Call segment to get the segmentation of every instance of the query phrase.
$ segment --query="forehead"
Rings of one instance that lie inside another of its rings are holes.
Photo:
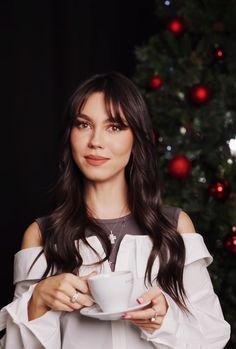
[[[126,118],[119,103],[113,101],[102,92],[94,92],[87,98],[79,109],[77,113],[77,115],[85,114],[86,115],[92,118],[96,118],[97,119],[98,117],[115,121],[121,122],[125,120],[126,120]]]
[[[98,92],[90,95],[84,102],[80,109],[80,112],[83,112],[88,111],[92,113],[95,112],[101,112],[106,113],[105,101],[104,94],[102,93],[98,93]]]

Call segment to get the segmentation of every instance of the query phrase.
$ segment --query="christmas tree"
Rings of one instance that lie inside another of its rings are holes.
[[[180,207],[188,213],[194,222],[197,232],[202,234],[214,261],[209,269],[216,293],[219,295],[225,317],[232,327],[232,337],[226,348],[236,348],[236,321],[235,317],[236,301],[236,280],[235,276],[236,264],[236,19],[236,2],[228,0],[175,1],[171,0],[157,0],[155,5],[156,31],[144,45],[136,48],[137,65],[134,76],[134,80],[143,92],[150,110],[156,132],[157,149],[164,186],[163,197],[166,204]]]

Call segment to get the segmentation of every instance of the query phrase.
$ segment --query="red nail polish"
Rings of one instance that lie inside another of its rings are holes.
[[[130,319],[132,317],[126,313],[121,316],[125,319]]]
[[[143,299],[142,298],[138,298],[136,299],[137,303],[142,304],[143,303]]]

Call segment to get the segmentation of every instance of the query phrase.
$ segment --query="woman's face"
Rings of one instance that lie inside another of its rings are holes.
[[[78,115],[75,125],[72,129],[70,138],[73,158],[75,162],[81,171],[88,180],[102,182],[119,177],[123,179],[125,168],[129,160],[133,144],[133,134],[127,123],[123,114],[121,113],[124,122],[127,127],[124,127],[109,119],[105,107],[103,93],[95,93],[90,96]]]

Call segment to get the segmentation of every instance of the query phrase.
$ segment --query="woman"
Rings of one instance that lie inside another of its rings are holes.
[[[92,76],[81,85],[71,98],[64,129],[61,174],[57,188],[57,206],[49,216],[38,218],[25,232],[22,244],[22,250],[17,253],[15,258],[15,278],[16,288],[14,301],[2,310],[2,322],[7,328],[7,333],[2,342],[4,348],[88,349],[95,348],[123,349],[128,348],[142,349],[155,348],[162,349],[207,348],[222,349],[229,338],[229,326],[224,320],[218,299],[214,292],[206,267],[211,263],[212,259],[200,235],[196,233],[188,215],[179,209],[161,205],[160,187],[157,177],[157,164],[152,126],[143,98],[130,80],[117,73]],[[86,278],[93,273],[108,272],[112,270],[132,270],[134,277],[132,300],[139,304],[151,302],[142,309],[124,312],[121,321],[102,321],[81,315],[79,309],[93,305]]]

